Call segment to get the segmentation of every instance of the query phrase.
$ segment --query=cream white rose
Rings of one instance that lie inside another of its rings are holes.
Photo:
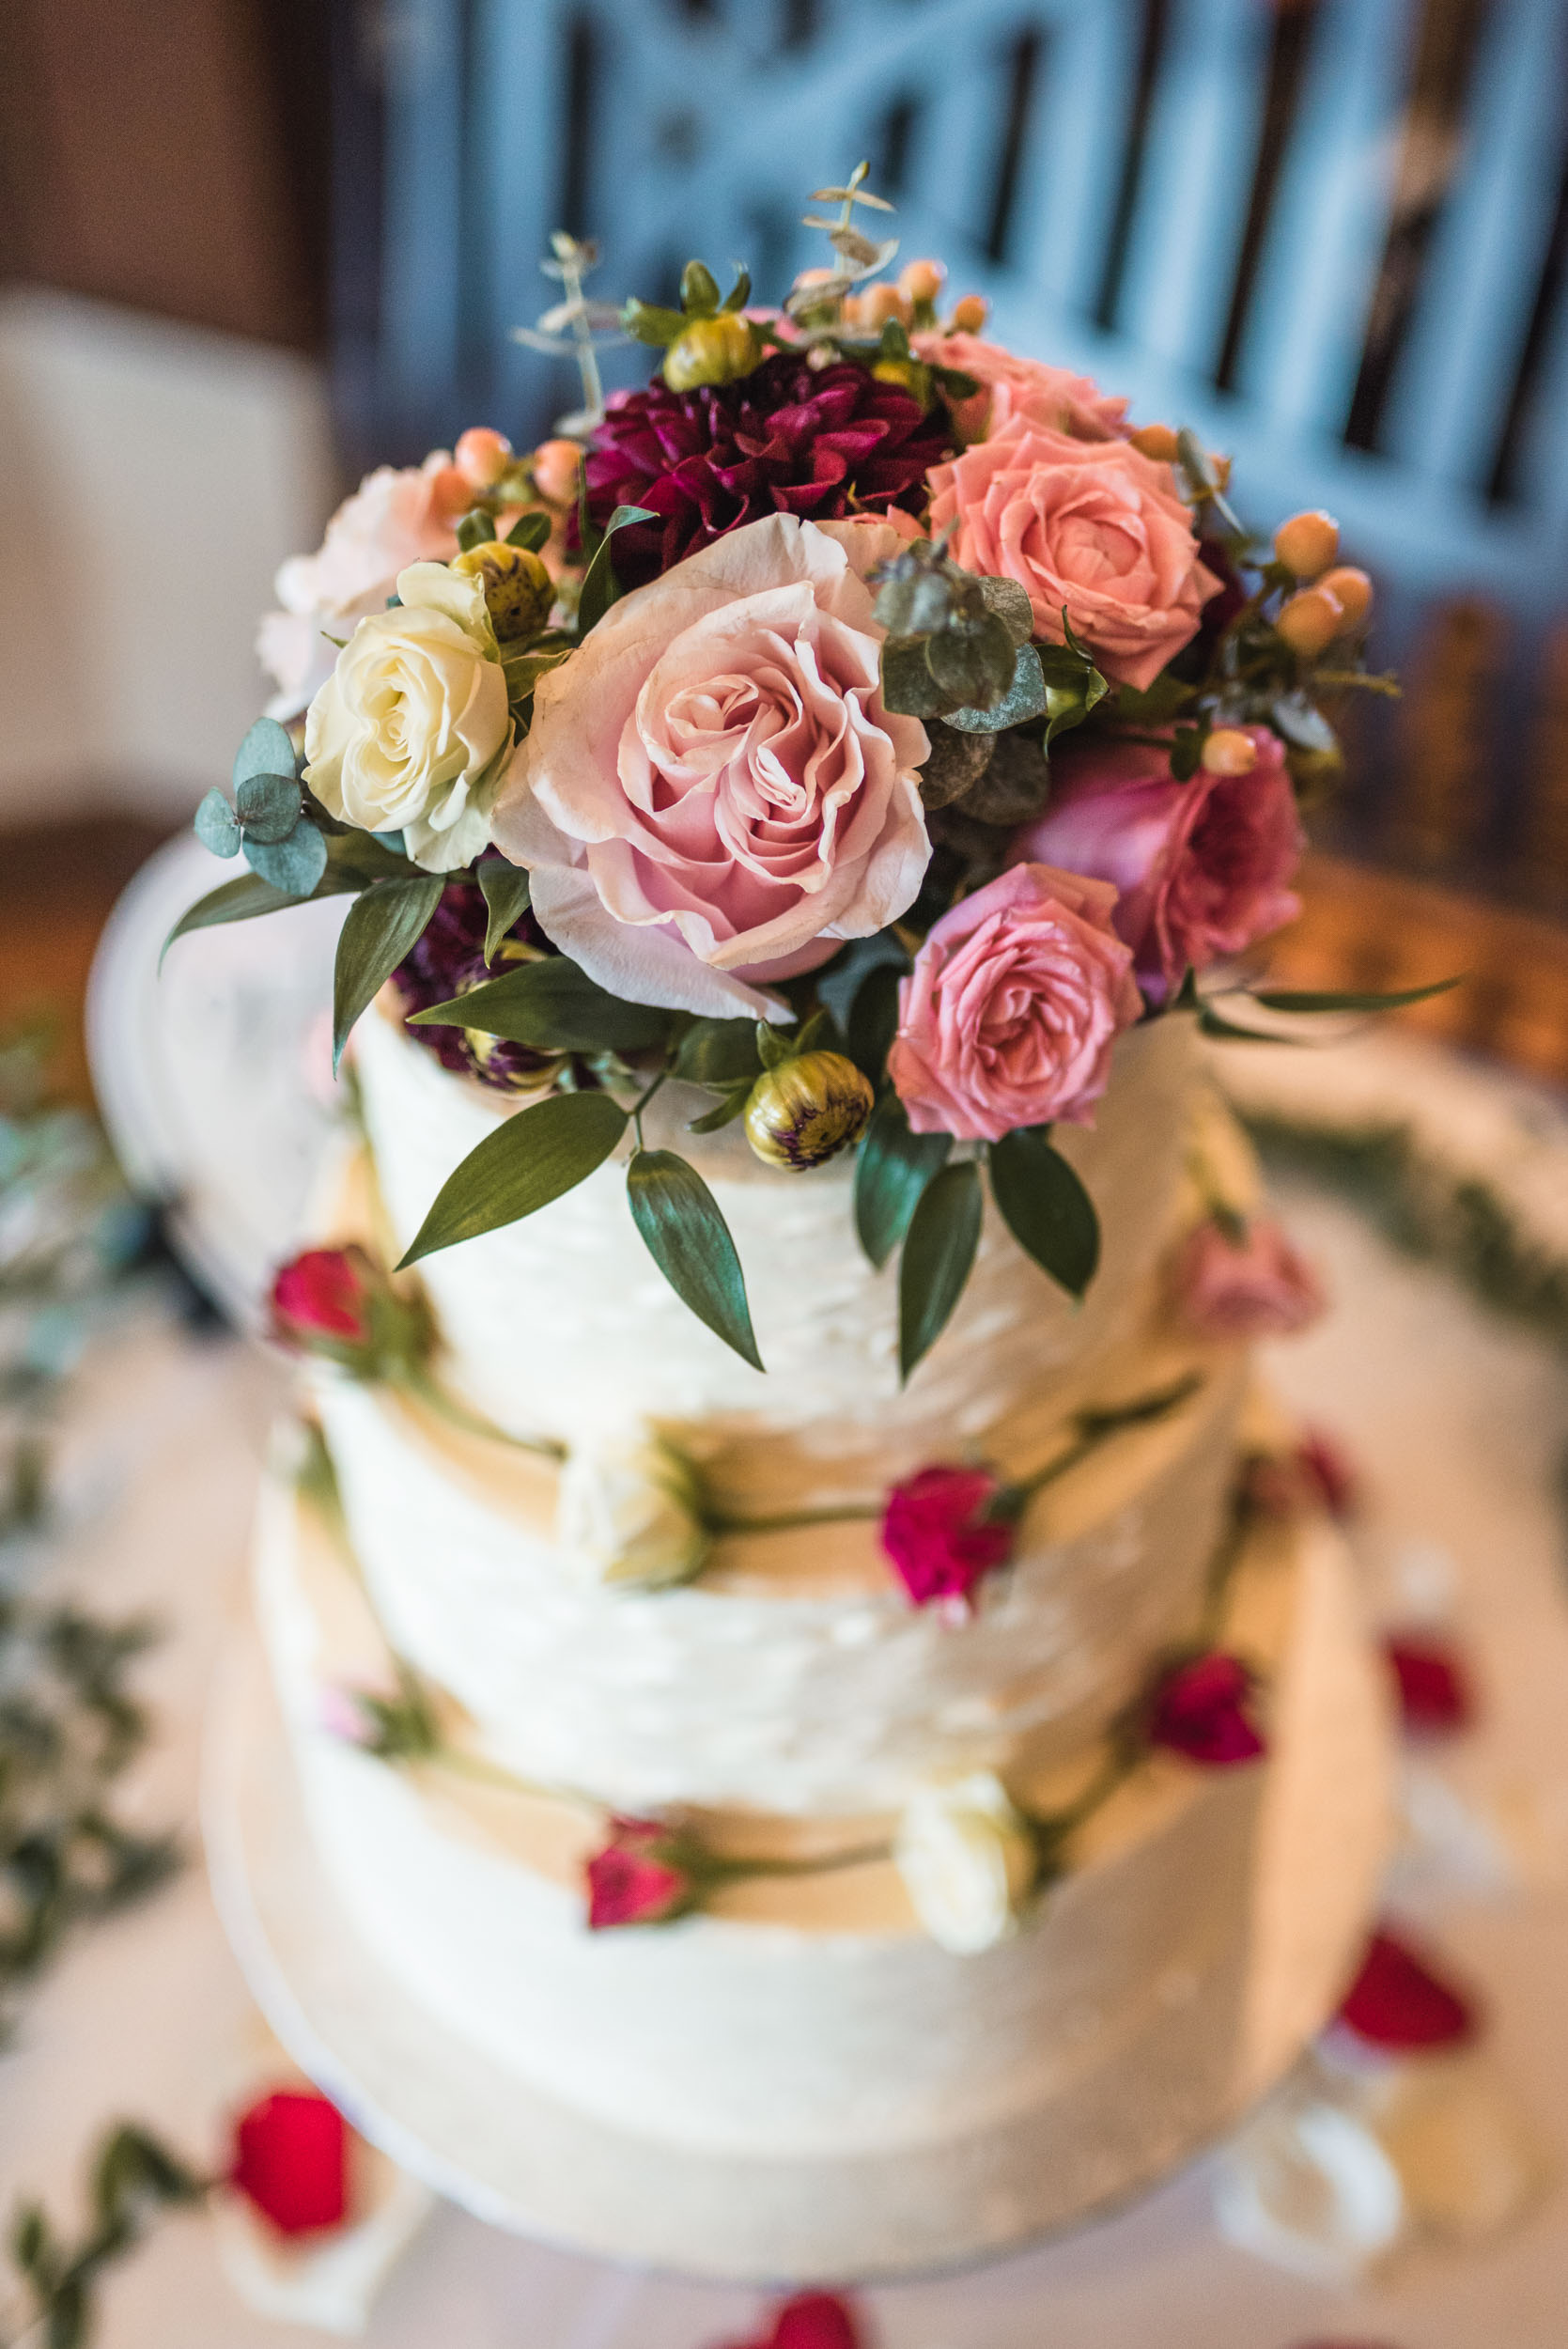
[[[371,832],[402,831],[410,857],[436,873],[466,864],[489,845],[489,814],[512,737],[506,685],[480,581],[423,561],[397,575],[400,606],[362,618],[307,712],[305,778],[332,815]]]
[[[607,1583],[656,1588],[686,1581],[702,1570],[710,1543],[700,1515],[698,1484],[692,1465],[677,1451],[644,1428],[583,1445],[574,1445],[561,1474],[557,1517],[557,1537],[583,1577]]]
[[[895,1838],[894,1858],[910,1899],[925,1930],[943,1947],[957,1953],[973,1953],[994,1945],[1015,1931],[1020,1908],[1037,1879],[1038,1860],[1031,1830],[994,1774],[982,1770],[958,1781],[920,1789],[906,1805]]]

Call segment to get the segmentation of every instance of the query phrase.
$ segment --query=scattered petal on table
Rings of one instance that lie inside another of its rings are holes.
[[[1477,2025],[1473,2008],[1461,1992],[1436,1973],[1404,1941],[1386,1929],[1372,1934],[1359,1971],[1343,2001],[1337,2020],[1363,2041],[1385,2050],[1411,2051],[1456,2044],[1471,2036]]]
[[[1392,2248],[1405,2227],[1405,2204],[1398,2172],[1370,2127],[1328,2097],[1314,2092],[1310,2074],[1287,2083],[1234,2139],[1218,2159],[1214,2207],[1220,2231],[1234,2245],[1319,2283],[1341,2286],[1354,2281]]]

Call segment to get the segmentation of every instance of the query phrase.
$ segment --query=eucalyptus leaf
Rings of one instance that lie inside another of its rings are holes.
[[[479,864],[477,878],[489,911],[483,958],[489,965],[503,941],[531,903],[528,872],[500,858],[489,858]]]
[[[1250,999],[1270,1011],[1290,1014],[1339,1013],[1374,1013],[1390,1011],[1424,1001],[1452,990],[1464,984],[1468,973],[1462,973],[1421,987],[1389,992],[1318,990],[1250,989]]]
[[[892,712],[925,719],[943,715],[949,706],[949,698],[941,690],[926,662],[926,641],[910,644],[894,643],[891,638],[883,643],[881,658],[881,685],[884,707]]]
[[[258,773],[248,777],[238,786],[235,810],[247,840],[276,846],[288,838],[302,814],[301,787],[291,771],[287,774]]]
[[[206,794],[195,811],[194,828],[197,837],[211,853],[225,859],[238,855],[241,845],[241,829],[229,801],[223,792],[215,786]]]
[[[552,525],[551,514],[539,509],[530,509],[522,513],[505,535],[505,543],[534,552],[539,552],[550,538]]]
[[[1033,634],[1033,611],[1027,592],[1017,580],[984,574],[979,581],[980,589],[987,609],[1002,621],[1015,646],[1026,644]]]
[[[637,1149],[628,1169],[629,1202],[637,1228],[655,1261],[675,1293],[700,1320],[754,1368],[763,1369],[752,1325],[742,1269],[726,1222],[702,1175],[675,1152]]]
[[[273,719],[260,718],[254,723],[243,738],[235,757],[231,778],[235,792],[252,775],[267,773],[293,775],[296,768],[294,747],[285,728]]]
[[[672,1015],[662,1009],[627,1003],[600,988],[566,957],[551,957],[506,970],[502,975],[444,1003],[412,1015],[411,1024],[469,1027],[539,1050],[624,1052],[650,1048],[665,1041]]]
[[[522,1219],[570,1190],[610,1157],[624,1134],[629,1116],[607,1093],[586,1091],[555,1095],[508,1117],[464,1159],[441,1189],[399,1268],[404,1268],[439,1251]]]
[[[244,854],[253,870],[283,893],[294,896],[309,896],[326,871],[328,859],[327,843],[320,831],[303,817],[285,840],[272,844],[245,837]]]
[[[926,661],[932,676],[950,702],[961,707],[994,711],[1014,689],[1017,653],[1011,634],[1001,618],[989,618],[980,625],[951,626],[934,634],[926,645]]]
[[[189,908],[168,933],[162,954],[179,938],[204,928],[251,919],[307,901],[279,891],[254,873],[247,873],[212,890]]]
[[[682,1034],[675,1056],[673,1074],[680,1080],[711,1086],[725,1086],[744,1081],[748,1088],[760,1069],[755,1021],[748,1019],[698,1019]]]
[[[578,603],[578,635],[580,640],[593,629],[620,592],[613,570],[611,551],[613,535],[628,524],[659,520],[651,510],[636,506],[617,506],[612,513],[582,578]]]
[[[385,880],[373,883],[350,905],[337,941],[334,979],[334,1067],[335,1072],[347,1037],[360,1016],[421,937],[441,902],[444,883],[438,874],[416,879]]]
[[[945,723],[961,732],[998,732],[1044,713],[1047,708],[1047,694],[1038,653],[1032,644],[1022,644],[1016,648],[1013,681],[1003,698],[991,709],[971,706],[946,713]]]
[[[1020,1247],[1076,1300],[1082,1299],[1098,1267],[1101,1241],[1098,1218],[1091,1198],[1072,1165],[1052,1146],[1048,1127],[1014,1130],[990,1146],[988,1160],[992,1192],[1001,1213]]]
[[[1277,698],[1272,705],[1270,714],[1277,731],[1294,747],[1321,754],[1334,754],[1340,748],[1337,733],[1319,708],[1302,693],[1293,693]]]
[[[929,1182],[944,1166],[952,1147],[952,1138],[944,1134],[915,1134],[909,1127],[902,1102],[889,1090],[877,1104],[858,1155],[854,1183],[854,1211],[857,1234],[867,1259],[879,1270],[906,1234],[920,1198]]]
[[[904,1241],[899,1268],[899,1354],[901,1381],[907,1379],[944,1329],[960,1298],[974,1261],[982,1223],[982,1186],[979,1167],[970,1159],[944,1166],[931,1178],[920,1195]]]

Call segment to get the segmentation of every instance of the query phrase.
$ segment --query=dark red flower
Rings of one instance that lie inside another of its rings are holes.
[[[589,1900],[587,1921],[592,1930],[670,1921],[691,1905],[693,1882],[677,1840],[662,1823],[613,1815],[610,1841],[585,1863]]]
[[[1269,1517],[1291,1516],[1308,1506],[1321,1508],[1341,1521],[1352,1517],[1358,1504],[1357,1477],[1344,1455],[1322,1431],[1311,1431],[1293,1451],[1283,1454],[1261,1453],[1251,1455],[1245,1464],[1244,1486],[1246,1502],[1256,1511]]]
[[[862,2349],[862,2337],[851,2304],[834,2294],[815,2292],[797,2295],[775,2310],[770,2328],[748,2342],[728,2344],[728,2349]]]
[[[1467,1673],[1457,1652],[1444,1641],[1397,1633],[1385,1640],[1383,1652],[1396,1680],[1403,1727],[1417,1735],[1444,1735],[1465,1728],[1472,1717],[1472,1697]]]
[[[1343,1522],[1355,1514],[1359,1502],[1359,1480],[1354,1464],[1338,1443],[1322,1429],[1310,1429],[1299,1445],[1295,1455],[1298,1470],[1313,1490],[1313,1495],[1329,1515]]]
[[[1177,1666],[1161,1680],[1154,1692],[1148,1733],[1152,1743],[1179,1752],[1194,1762],[1209,1766],[1226,1766],[1249,1762],[1266,1751],[1265,1740],[1246,1710],[1252,1681],[1246,1666],[1235,1657],[1216,1651]]]
[[[587,452],[585,471],[589,514],[601,526],[618,504],[641,505],[661,517],[657,523],[629,525],[613,540],[613,567],[624,587],[644,584],[714,538],[777,510],[817,521],[896,506],[917,514],[924,509],[926,470],[952,453],[942,425],[907,391],[847,361],[814,372],[800,356],[784,350],[737,381],[676,395],[658,377],[645,390],[613,394]]]
[[[502,963],[488,971],[483,960],[489,911],[479,886],[466,881],[449,881],[428,926],[392,977],[406,1016],[450,1000],[478,979],[501,975]],[[519,1058],[540,1063],[549,1056],[529,1053],[528,1048],[505,1044],[480,1066],[458,1027],[410,1027],[405,1031],[450,1069],[510,1089]],[[544,952],[554,952],[527,910],[507,934],[507,939]]]
[[[1368,2044],[1388,2049],[1421,2049],[1460,2043],[1472,2035],[1476,2020],[1471,2005],[1458,1990],[1431,1971],[1405,1944],[1386,1930],[1373,1934],[1360,1968],[1339,2011],[1339,2020]]]
[[[227,2181],[281,2233],[291,2236],[342,2225],[348,2214],[349,2131],[339,2110],[314,2090],[279,2090],[259,2100],[237,2123]]]
[[[357,1247],[306,1250],[280,1268],[273,1280],[270,1301],[273,1332],[283,1343],[303,1349],[315,1348],[324,1341],[330,1346],[354,1348],[370,1342],[375,1275],[369,1258]]]
[[[890,1488],[879,1531],[882,1546],[914,1604],[967,1603],[983,1576],[1007,1562],[1013,1547],[1014,1528],[1010,1520],[986,1515],[1001,1490],[998,1478],[986,1469],[934,1465]]]

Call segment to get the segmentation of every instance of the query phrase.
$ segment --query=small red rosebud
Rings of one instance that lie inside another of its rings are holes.
[[[1266,1751],[1265,1740],[1245,1710],[1252,1683],[1246,1665],[1233,1656],[1216,1651],[1178,1666],[1162,1679],[1154,1692],[1148,1733],[1151,1743],[1178,1752],[1203,1766],[1229,1766],[1251,1761]]]
[[[1355,1515],[1359,1503],[1358,1477],[1354,1464],[1340,1445],[1322,1429],[1309,1429],[1296,1454],[1296,1467],[1327,1512],[1342,1523]]]
[[[1174,1299],[1180,1317],[1195,1334],[1208,1338],[1248,1340],[1293,1334],[1310,1326],[1322,1313],[1327,1299],[1315,1275],[1277,1222],[1253,1217],[1237,1236],[1213,1219],[1193,1229],[1178,1252],[1172,1270]]]
[[[589,1859],[585,1869],[589,1898],[587,1923],[591,1930],[670,1921],[691,1906],[693,1885],[690,1872],[680,1862],[679,1848],[669,1828],[659,1822],[613,1815],[607,1845]]]
[[[341,2112],[315,2090],[278,2090],[253,2105],[237,2122],[226,2182],[281,2233],[288,2237],[340,2226],[348,2215],[349,2131]]]
[[[1456,1651],[1445,1641],[1418,1636],[1395,1634],[1385,1639],[1384,1653],[1396,1682],[1403,1727],[1409,1733],[1427,1735],[1451,1734],[1467,1727],[1472,1716],[1472,1697],[1465,1668]]]
[[[1358,1972],[1339,2011],[1338,2020],[1366,2043],[1389,2050],[1415,2050],[1456,2044],[1471,2037],[1477,2024],[1472,2007],[1460,1992],[1430,1970],[1409,1948],[1389,1932],[1378,1931],[1372,1936]]]
[[[728,2344],[728,2349],[862,2349],[862,2336],[851,2304],[838,2295],[819,2291],[797,2295],[775,2310],[771,2328],[751,2341]]]
[[[1312,1431],[1289,1454],[1258,1453],[1249,1456],[1244,1465],[1243,1488],[1246,1504],[1264,1517],[1290,1517],[1305,1507],[1320,1507],[1342,1522],[1353,1516],[1357,1504],[1356,1477],[1345,1455],[1321,1431]]]
[[[986,1469],[937,1465],[924,1469],[888,1492],[880,1530],[880,1542],[911,1600],[918,1606],[944,1603],[967,1608],[976,1586],[987,1573],[1006,1563],[1013,1549],[1013,1523],[987,1516],[1001,1490],[999,1480]]]
[[[270,1299],[273,1334],[283,1343],[306,1351],[325,1342],[332,1346],[362,1346],[369,1343],[375,1269],[366,1254],[356,1247],[306,1250],[280,1268],[273,1280]]]

